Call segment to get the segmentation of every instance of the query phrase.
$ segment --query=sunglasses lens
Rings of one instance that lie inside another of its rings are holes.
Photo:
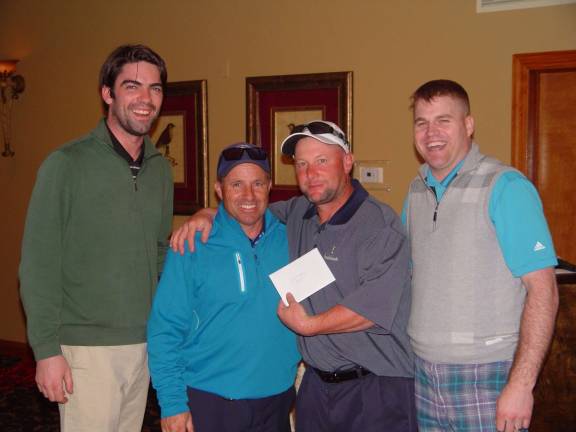
[[[247,153],[250,159],[255,160],[266,160],[267,156],[266,152],[260,148],[236,147],[234,148],[230,148],[223,150],[222,155],[225,160],[229,161],[240,160],[245,152]]]
[[[292,134],[296,133],[300,133],[304,131],[307,127],[307,124],[299,124],[301,125],[297,125],[292,128],[290,133]]]
[[[226,149],[222,152],[222,156],[228,161],[233,160],[239,160],[242,156],[243,153],[245,149],[243,148],[228,148],[230,149]]]
[[[248,153],[249,157],[253,160],[264,160],[268,157],[267,156],[266,152],[261,148],[245,148],[244,150]]]
[[[318,122],[312,122],[307,125],[307,128],[314,134],[318,134],[335,133],[334,129],[331,126],[324,123]]]
[[[290,134],[295,134],[305,132],[303,131],[308,131],[313,134],[331,134],[338,137],[346,142],[346,138],[342,133],[335,129],[330,125],[323,122],[318,121],[314,121],[309,123],[298,125],[293,127]]]

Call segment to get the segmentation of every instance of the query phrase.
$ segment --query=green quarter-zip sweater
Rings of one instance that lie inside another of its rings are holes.
[[[145,342],[147,319],[168,244],[172,216],[173,186],[170,166],[146,136],[143,145],[144,154],[142,167],[134,180],[129,165],[115,150],[103,119],[91,133],[60,148],[49,155],[40,168],[30,202],[26,221],[19,274],[22,300],[27,317],[28,338],[37,360],[60,354],[60,344],[92,346],[123,345]]]

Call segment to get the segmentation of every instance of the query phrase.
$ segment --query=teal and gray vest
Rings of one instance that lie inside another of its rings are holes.
[[[437,203],[434,191],[426,185],[424,178],[428,170],[427,164],[421,167],[419,176],[411,182],[407,208],[407,226],[411,242],[413,266],[413,289],[411,313],[408,330],[416,355],[428,361],[438,363],[483,363],[512,359],[518,341],[520,320],[526,292],[521,280],[512,275],[505,262],[489,213],[489,202],[492,189],[501,174],[512,169],[498,161],[481,154],[474,143],[459,172],[449,185],[441,201]]]

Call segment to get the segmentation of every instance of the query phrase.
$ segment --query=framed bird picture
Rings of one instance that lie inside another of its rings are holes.
[[[163,106],[157,122],[150,136],[158,151],[167,159],[171,166],[174,180],[174,214],[191,214],[206,205],[208,201],[208,153],[207,130],[207,88],[206,80],[189,81],[168,83],[165,92]]]

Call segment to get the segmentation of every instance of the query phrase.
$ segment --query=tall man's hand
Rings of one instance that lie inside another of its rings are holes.
[[[61,355],[54,356],[37,361],[36,374],[36,383],[41,393],[48,399],[53,402],[66,403],[68,400],[65,393],[73,394],[73,382],[70,368],[65,358]]]
[[[521,277],[523,283],[527,290],[527,294],[520,325],[520,336],[518,345],[510,371],[508,381],[498,399],[496,409],[496,427],[498,431],[510,432],[529,427],[534,403],[533,391],[552,338],[559,301],[554,268],[545,268],[525,274]]]
[[[162,432],[194,432],[193,424],[191,414],[190,412],[185,412],[179,414],[161,419],[161,428]]]
[[[206,243],[212,228],[214,218],[216,213],[216,209],[206,208],[197,212],[182,225],[182,226],[172,233],[170,240],[170,245],[174,252],[178,252],[183,255],[185,251],[185,241],[188,241],[188,245],[190,252],[194,252],[195,246],[195,235],[197,231],[201,231],[201,242]]]
[[[534,401],[532,389],[526,386],[519,386],[509,382],[502,391],[497,401],[497,430],[504,432],[516,432],[523,429],[528,429],[531,419]]]

